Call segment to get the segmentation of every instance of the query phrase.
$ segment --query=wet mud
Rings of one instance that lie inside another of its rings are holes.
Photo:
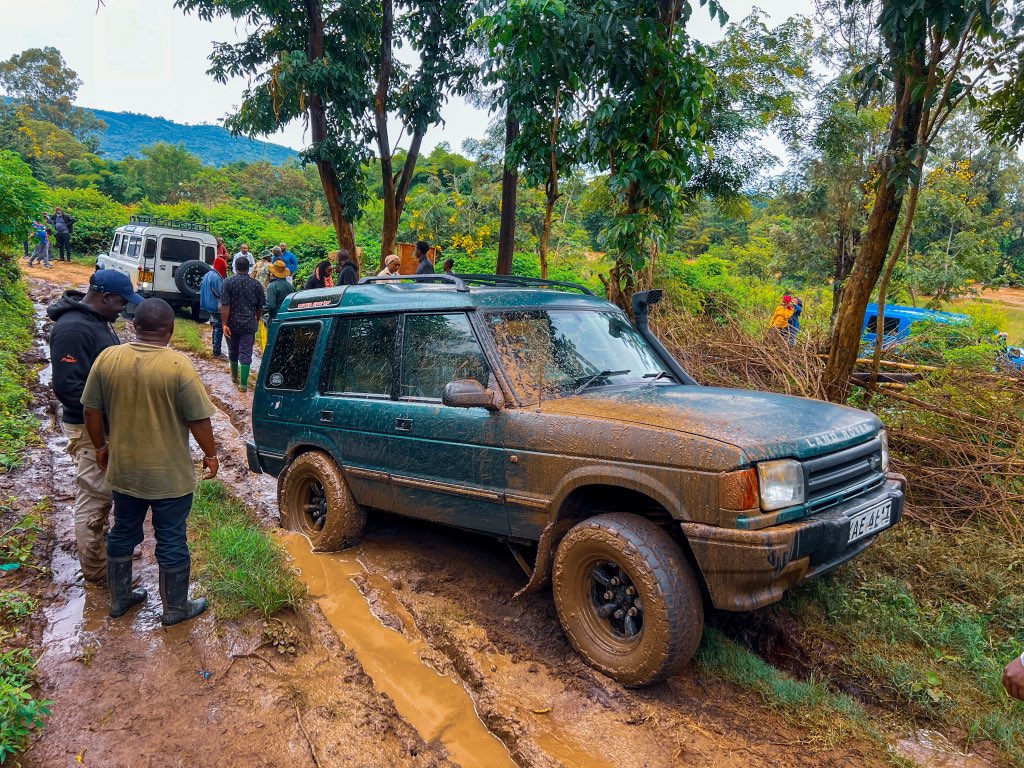
[[[511,599],[526,579],[506,547],[490,538],[373,512],[361,545],[339,554],[313,554],[302,536],[280,534],[311,597],[302,612],[284,618],[299,641],[295,656],[274,653],[262,622],[221,622],[210,614],[175,628],[161,628],[151,539],[137,567],[151,595],[146,605],[121,621],[106,618],[106,594],[82,586],[75,559],[70,510],[74,482],[51,410],[42,434],[47,447],[17,477],[28,498],[54,498],[53,576],[45,599],[48,628],[40,632],[42,693],[56,701],[49,727],[22,762],[27,766],[311,765],[316,766],[583,766],[627,768],[682,766],[767,767],[884,765],[887,759],[872,745],[850,742],[830,746],[783,719],[757,696],[690,666],[663,684],[642,690],[626,689],[583,664],[562,634],[548,589]],[[220,411],[213,419],[222,454],[221,477],[268,524],[278,523],[275,479],[247,472],[244,449],[252,400],[233,389],[223,361],[192,358]],[[37,303],[56,296],[57,285],[33,282]],[[45,413],[50,406],[45,388],[36,400]]]

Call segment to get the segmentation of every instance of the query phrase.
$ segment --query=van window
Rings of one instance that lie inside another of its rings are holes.
[[[883,323],[884,327],[884,336],[893,336],[897,335],[900,329],[900,318],[886,316]],[[866,327],[866,333],[877,334],[877,315],[871,315],[868,320]]]
[[[465,313],[450,314],[406,315],[403,336],[401,397],[441,399],[446,385],[453,380],[472,378],[487,386],[489,370],[484,353]]]
[[[334,393],[387,396],[391,395],[394,350],[398,324],[397,316],[383,316],[352,318],[341,321],[332,369],[327,384],[327,391]]]
[[[212,265],[215,259],[215,255],[216,251],[213,246],[205,246],[205,262]]]
[[[127,246],[129,241],[129,236],[126,234],[122,234],[120,246],[119,251],[120,255],[125,255],[127,250]]]
[[[138,236],[133,236],[129,239],[129,243],[127,253],[128,258],[137,259],[142,242],[142,238]]]
[[[200,243],[196,241],[169,237],[164,236],[161,241],[161,245],[160,256],[162,260],[172,262],[184,262],[192,260],[198,260],[200,257]]]
[[[305,389],[321,327],[321,323],[292,323],[283,325],[278,331],[273,351],[268,366],[268,373],[264,383],[267,389],[295,390],[300,391]]]
[[[145,245],[144,258],[151,259],[155,257],[156,252],[157,240],[151,237],[147,237]]]
[[[110,250],[110,254],[117,254],[119,250],[120,246],[121,238],[122,237],[121,233],[116,233],[112,244]]]

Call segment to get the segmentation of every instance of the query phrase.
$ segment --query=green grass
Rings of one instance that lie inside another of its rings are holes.
[[[887,534],[868,553],[837,573],[789,593],[777,609],[796,617],[802,626],[800,640],[830,678],[854,682],[859,691],[908,722],[930,723],[948,731],[962,733],[966,742],[987,739],[995,743],[1010,765],[1024,766],[1024,705],[1009,700],[1000,683],[1003,666],[1024,648],[1024,552],[1008,543],[1002,534],[976,526],[954,536],[908,521]]]
[[[180,350],[190,352],[200,357],[211,357],[211,345],[206,339],[204,332],[208,324],[199,323],[176,316],[174,331],[171,341],[172,346]]]
[[[19,359],[33,347],[33,306],[30,300],[15,257],[0,255],[0,369],[5,373],[0,378],[0,473],[7,472],[20,464],[24,450],[37,439],[38,420],[27,410],[31,399],[29,388],[34,372]]]
[[[197,577],[203,584],[219,618],[237,618],[252,610],[266,618],[285,608],[295,608],[300,605],[306,590],[287,563],[283,549],[255,521],[244,505],[230,494],[224,485],[216,481],[203,481],[199,486],[195,495],[189,522],[193,556],[198,566]]]
[[[972,314],[994,315],[998,320],[998,328],[1008,334],[1009,343],[1015,345],[1024,344],[1024,307],[1006,303],[1001,301],[997,298],[986,298],[984,294],[981,298],[959,300],[945,308],[951,311],[957,311]]]

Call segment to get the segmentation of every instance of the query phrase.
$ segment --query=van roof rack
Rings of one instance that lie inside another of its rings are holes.
[[[593,292],[584,286],[575,283],[509,275],[471,274],[453,274],[438,273],[431,274],[384,276],[370,276],[360,279],[359,284],[411,281],[416,282],[441,282],[454,285],[458,292],[468,292],[471,285],[491,287],[508,287],[561,288],[578,291],[586,295],[593,296]]]
[[[158,226],[167,228],[209,233],[211,229],[209,225],[196,222],[173,219],[152,215],[134,214],[136,215],[130,215],[129,224],[147,226]]]

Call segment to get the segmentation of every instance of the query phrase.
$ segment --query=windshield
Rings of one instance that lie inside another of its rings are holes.
[[[487,314],[487,324],[512,383],[527,402],[566,396],[604,386],[661,381],[670,383],[674,380],[667,374],[660,375],[665,366],[645,341],[621,313],[609,311],[548,310],[528,310]]]

